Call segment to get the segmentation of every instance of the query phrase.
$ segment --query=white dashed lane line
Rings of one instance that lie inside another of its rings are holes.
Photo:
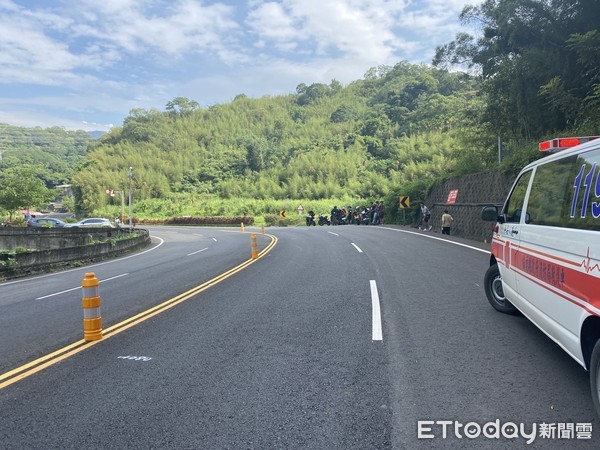
[[[187,254],[187,256],[191,256],[202,252],[208,250],[208,248],[203,248],[203,249]]]
[[[41,300],[59,295],[81,289],[81,285],[76,287],[68,289],[58,292],[35,298],[35,300]],[[99,280],[99,283],[101,283],[119,278],[129,275],[128,273],[124,273],[116,276],[101,280]]]
[[[370,284],[372,304],[372,341],[383,341],[380,304],[376,281],[374,280],[370,280]]]
[[[363,253],[363,252],[355,243],[351,243],[352,245],[353,246],[354,246],[359,253]]]

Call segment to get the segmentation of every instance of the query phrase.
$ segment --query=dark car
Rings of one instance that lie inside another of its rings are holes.
[[[35,227],[54,228],[52,227],[60,228],[65,227],[66,223],[58,219],[54,218],[38,218],[30,217],[26,222],[28,227]]]

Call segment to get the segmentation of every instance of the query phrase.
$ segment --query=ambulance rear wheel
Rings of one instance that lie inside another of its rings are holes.
[[[596,343],[592,352],[590,363],[590,377],[591,393],[594,406],[596,410],[597,415],[600,416],[600,340],[596,342]]]
[[[504,294],[502,283],[502,279],[497,264],[490,266],[485,275],[484,280],[484,286],[487,298],[493,308],[500,312],[508,314],[517,314],[518,310],[507,300]]]

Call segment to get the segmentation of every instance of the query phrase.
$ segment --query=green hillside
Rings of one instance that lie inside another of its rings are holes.
[[[94,139],[84,131],[67,131],[59,127],[45,128],[28,128],[12,126],[0,123],[0,172],[13,168],[27,166],[34,169],[40,179],[50,188],[71,181],[76,165],[86,158],[88,146]]]
[[[174,99],[165,110],[133,110],[125,120],[123,127],[114,129],[93,146],[86,162],[73,179],[78,191],[80,207],[88,211],[113,200],[105,195],[105,189],[128,189],[128,169],[133,166],[133,187],[138,202],[158,199],[168,203],[191,202],[193,198],[246,199],[262,200],[381,199],[400,186],[416,182],[426,186],[436,179],[462,172],[485,169],[494,162],[494,153],[480,150],[481,139],[471,139],[477,133],[475,119],[482,102],[477,97],[477,81],[461,73],[453,73],[424,66],[400,63],[393,67],[380,67],[369,71],[363,79],[344,86],[334,80],[329,84],[298,85],[296,94],[255,99],[240,95],[233,102],[202,109],[196,102],[183,98]]]

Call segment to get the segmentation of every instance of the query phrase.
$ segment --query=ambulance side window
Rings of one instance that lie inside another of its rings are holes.
[[[528,201],[527,212],[531,219],[531,224],[568,228],[593,230],[600,231],[600,150],[595,150],[576,155],[570,156],[539,166],[536,171]]]
[[[519,223],[520,221],[524,205],[525,197],[532,171],[528,171],[521,176],[515,185],[504,207],[503,212],[507,223]]]
[[[573,198],[572,189],[575,169],[577,160],[577,156],[571,156],[538,166],[531,188],[527,207],[527,211],[531,218],[531,223],[537,225],[541,225],[562,227],[567,226],[567,220]]]

